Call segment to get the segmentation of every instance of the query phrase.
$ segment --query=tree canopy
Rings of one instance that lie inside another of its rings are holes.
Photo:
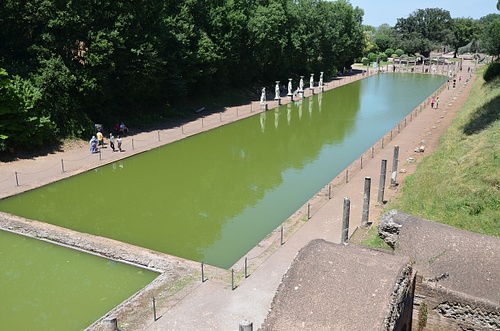
[[[395,29],[401,41],[402,48],[411,54],[420,53],[427,58],[432,50],[443,44],[449,44],[453,39],[453,22],[451,17],[449,11],[438,8],[428,8],[426,9],[419,9],[415,11],[406,18],[398,18]]]
[[[363,10],[352,6],[348,0],[161,0],[144,0],[137,2],[121,0],[30,0],[3,0],[0,4],[0,99],[0,152],[10,147],[35,148],[68,137],[88,137],[94,129],[93,123],[103,123],[108,129],[118,121],[134,122],[159,121],[179,115],[183,101],[245,90],[259,91],[261,86],[273,86],[274,82],[322,71],[328,77],[370,54],[372,58],[383,59],[393,54],[421,54],[427,57],[431,51],[451,46],[455,52],[474,41],[475,49],[481,48],[492,54],[499,55],[499,15],[490,15],[478,21],[467,18],[452,19],[448,11],[437,8],[420,9],[398,20],[394,27],[384,24],[376,29],[362,25]]]
[[[0,66],[5,87],[2,97],[10,100],[9,111],[3,110],[0,114],[0,136],[3,142],[0,148],[25,146],[19,138],[21,133],[11,123],[13,110],[27,114],[23,121],[37,119],[29,135],[35,135],[37,130],[43,130],[44,143],[61,137],[76,136],[88,137],[93,129],[92,123],[103,123],[108,127],[118,120],[140,121],[146,118],[157,120],[178,114],[176,107],[186,99],[206,95],[217,95],[229,89],[246,88],[271,84],[275,81],[322,71],[327,75],[334,75],[338,69],[352,64],[355,58],[361,56],[363,46],[362,11],[352,6],[347,0],[215,0],[144,0],[136,2],[120,0],[64,0],[5,0],[0,3]]]

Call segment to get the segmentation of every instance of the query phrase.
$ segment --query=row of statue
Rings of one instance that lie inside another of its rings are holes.
[[[303,77],[305,76],[300,76],[299,86],[298,86],[297,90],[293,91],[292,80],[294,79],[289,78],[287,95],[293,99],[293,96],[299,93],[304,93],[304,82]],[[280,100],[281,98],[280,81],[276,81],[275,90],[275,96],[274,100]],[[261,105],[265,105],[267,101],[266,98],[266,89],[264,86],[262,89],[260,101]],[[323,84],[323,72],[321,72],[318,84],[319,90],[321,93],[324,87]],[[314,74],[311,74],[310,79],[309,88],[314,95]]]

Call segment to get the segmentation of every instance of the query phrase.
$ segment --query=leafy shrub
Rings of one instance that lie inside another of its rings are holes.
[[[374,53],[369,53],[368,55],[368,59],[369,63],[376,62],[378,57],[378,54]]]
[[[386,53],[382,52],[378,55],[379,60],[384,62],[387,61],[388,57],[388,55]]]
[[[401,49],[397,49],[393,52],[399,57],[404,54],[404,51]]]
[[[393,49],[389,48],[387,49],[386,49],[384,53],[385,53],[387,57],[391,57],[395,52]]]
[[[494,62],[490,64],[489,64],[484,73],[483,77],[486,82],[489,82],[493,80],[497,77],[500,76],[500,63],[498,62]]]

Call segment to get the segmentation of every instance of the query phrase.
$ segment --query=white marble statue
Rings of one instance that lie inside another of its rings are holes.
[[[314,74],[311,74],[310,81],[310,89],[313,89],[314,87]]]
[[[275,98],[273,99],[278,100],[280,99],[280,92],[279,81],[276,81],[275,90]]]
[[[303,90],[304,85],[303,76],[299,76],[301,77],[299,83],[299,92],[302,92]]]
[[[287,95],[291,96],[292,94],[292,80],[290,77],[288,85],[288,91]]]
[[[262,89],[260,101],[260,104],[264,105],[266,102],[266,89],[264,86]]]

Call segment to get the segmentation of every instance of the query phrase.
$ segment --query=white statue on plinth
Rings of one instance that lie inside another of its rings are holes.
[[[301,77],[299,83],[299,92],[303,92],[304,82],[303,80],[303,76],[299,76]]]
[[[273,99],[278,100],[280,99],[280,91],[279,82],[281,81],[276,81],[275,90],[275,98]]]
[[[287,95],[290,96],[292,95],[292,78],[289,78],[288,88],[288,92]]]
[[[262,105],[266,104],[266,88],[264,87],[263,86],[261,94],[260,103]]]
[[[321,91],[323,88],[323,72],[320,72],[319,87]]]
[[[310,89],[313,89],[314,87],[314,74],[311,74],[310,81]]]

